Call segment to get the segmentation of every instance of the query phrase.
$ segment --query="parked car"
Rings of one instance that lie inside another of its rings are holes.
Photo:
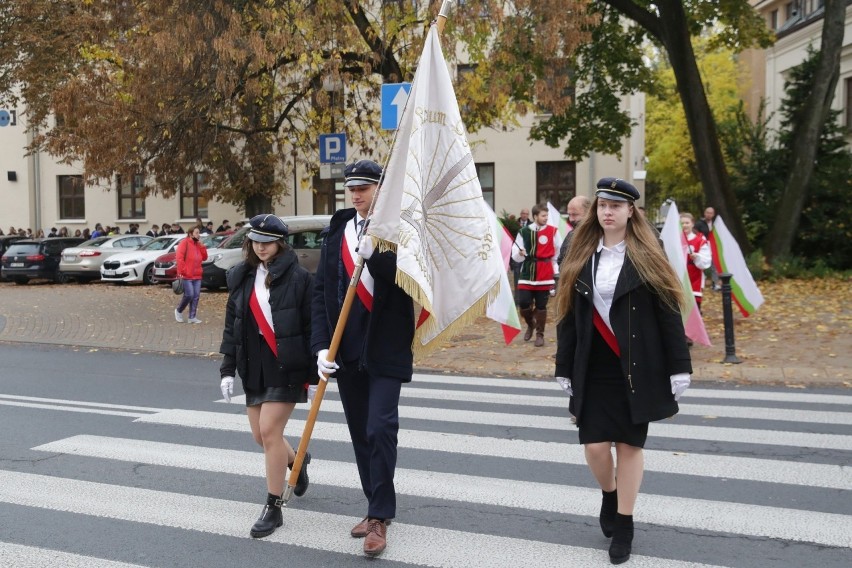
[[[321,232],[330,223],[331,215],[313,215],[309,216],[298,216],[280,217],[289,227],[288,243],[295,249],[300,264],[312,273],[316,271],[319,261],[322,243]],[[243,259],[242,247],[251,226],[246,225],[225,241],[214,251],[209,252],[207,261],[202,263],[202,286],[210,290],[214,290],[226,287],[226,274],[229,269]]]
[[[25,284],[32,279],[48,279],[58,282],[66,282],[68,277],[59,271],[59,265],[62,251],[66,248],[75,246],[83,242],[84,238],[74,237],[52,237],[37,239],[25,239],[17,241],[11,244],[0,260],[3,276],[17,284]]]
[[[63,251],[59,267],[60,272],[81,282],[91,281],[100,279],[100,268],[105,260],[118,253],[136,249],[150,241],[152,237],[141,235],[121,235],[97,237],[84,242],[76,247],[68,248]]]
[[[177,271],[176,252],[169,252],[158,257],[155,261],[152,279],[154,283],[164,283],[169,284],[177,279]],[[201,235],[200,241],[209,251],[217,247],[229,237],[234,234],[234,230],[220,233]]]
[[[101,280],[107,282],[140,282],[144,284],[153,284],[154,261],[161,255],[168,252],[174,252],[179,241],[186,238],[186,234],[175,234],[155,238],[136,250],[114,254],[103,263],[100,270]]]
[[[18,235],[2,235],[0,238],[0,258],[12,243],[22,240],[26,238]],[[0,271],[0,281],[6,280],[5,276],[2,275],[2,271]]]

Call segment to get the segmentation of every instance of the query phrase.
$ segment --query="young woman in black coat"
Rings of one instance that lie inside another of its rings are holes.
[[[287,226],[274,214],[254,216],[244,246],[245,260],[231,269],[228,274],[229,297],[227,302],[223,340],[219,351],[225,355],[220,369],[222,394],[228,402],[232,393],[235,372],[240,375],[246,397],[247,413],[254,440],[263,448],[266,468],[267,500],[261,515],[250,531],[251,537],[258,538],[269,535],[282,525],[281,498],[284,488],[286,468],[295,460],[295,451],[282,435],[296,403],[306,403],[308,386],[318,382],[310,347],[312,277],[305,269],[299,266],[296,255],[286,242]],[[293,493],[302,496],[308,485],[306,465],[311,461],[307,454]]]
[[[655,231],[634,204],[640,193],[633,185],[616,178],[601,178],[588,219],[576,230],[567,256],[562,262],[557,299],[558,343],[555,377],[571,397],[569,409],[578,422],[580,443],[584,445],[586,461],[602,490],[600,524],[605,537],[613,537],[608,551],[613,565],[629,559],[633,537],[633,511],[644,471],[643,452],[649,422],[671,417],[678,412],[677,399],[688,386],[692,369],[680,311],[684,296],[683,289],[667,259]],[[611,452],[615,445],[615,462]]]

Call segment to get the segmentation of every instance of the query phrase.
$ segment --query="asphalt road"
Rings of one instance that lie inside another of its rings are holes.
[[[348,537],[348,529],[366,513],[337,393],[332,381],[312,441],[311,487],[305,497],[293,499],[285,511],[285,526],[262,542],[247,537],[265,496],[261,452],[251,441],[243,403],[225,404],[219,400],[217,362],[212,358],[51,346],[0,344],[0,541],[0,567],[103,567],[366,566],[358,541]],[[788,566],[849,567],[852,555],[852,396],[839,389],[693,388],[686,395],[680,416],[650,427],[644,486],[635,513],[637,529],[631,566],[674,567],[704,565],[733,567]],[[389,549],[380,561],[383,566],[608,566],[607,541],[600,533],[596,517],[600,498],[567,415],[567,401],[554,382],[418,375],[403,391],[397,487],[399,515],[389,531]],[[299,408],[286,432],[296,441],[308,410]]]

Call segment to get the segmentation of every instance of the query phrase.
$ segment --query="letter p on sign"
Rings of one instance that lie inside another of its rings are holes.
[[[344,163],[346,160],[346,137],[345,133],[337,133],[335,134],[321,134],[319,138],[320,159],[320,163]]]

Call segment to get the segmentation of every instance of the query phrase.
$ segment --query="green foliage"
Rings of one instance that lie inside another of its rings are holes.
[[[662,61],[655,72],[657,91],[646,98],[646,154],[648,158],[646,190],[646,204],[650,211],[657,207],[667,198],[675,199],[679,209],[700,216],[704,208],[704,193],[699,179],[696,160],[685,115],[672,68],[667,62]],[[729,49],[715,47],[719,41],[714,36],[697,38],[693,43],[707,98],[721,132],[730,128],[730,124],[736,121],[737,107],[740,102],[738,86],[747,80],[738,66],[736,55]]]
[[[642,49],[644,32],[637,26],[624,26],[620,12],[600,2],[592,2],[589,9],[601,16],[599,23],[589,27],[592,39],[578,48],[568,64],[576,83],[574,103],[562,112],[553,114],[532,128],[530,138],[543,141],[551,147],[558,147],[564,140],[566,157],[581,159],[593,152],[621,155],[623,138],[629,135],[633,121],[628,112],[621,109],[623,95],[636,92],[651,92],[655,91],[653,74],[643,60],[644,53]]]
[[[792,69],[779,112],[781,118],[780,127],[773,140],[768,125],[771,117],[765,117],[762,106],[754,123],[748,118],[742,108],[738,110],[736,122],[719,131],[728,160],[732,183],[742,206],[744,222],[751,242],[760,242],[766,239],[788,176],[791,162],[790,149],[796,135],[795,126],[805,101],[818,54],[810,48],[808,58],[800,65]],[[832,269],[846,270],[852,267],[852,203],[849,197],[852,186],[852,156],[846,144],[847,133],[840,123],[840,111],[832,111],[823,130],[816,158],[817,163],[809,187],[791,257],[775,259],[772,270],[781,275]]]
[[[499,218],[503,225],[511,234],[514,239],[520,229],[519,221],[516,216],[507,212],[506,210],[502,210]]]

